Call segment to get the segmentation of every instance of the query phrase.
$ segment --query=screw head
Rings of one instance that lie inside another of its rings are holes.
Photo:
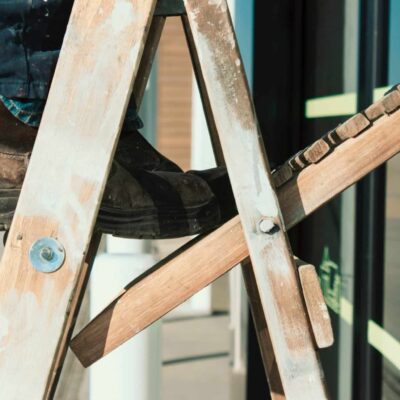
[[[60,268],[63,264],[65,260],[65,251],[61,243],[55,239],[50,237],[44,237],[34,242],[30,250],[29,255],[30,260],[34,268],[40,272],[49,273],[54,272]]]
[[[277,226],[272,220],[268,219],[262,219],[259,224],[260,231],[267,234],[271,234],[275,232],[277,227]]]
[[[42,258],[46,261],[50,261],[54,259],[54,254],[53,250],[49,247],[43,247],[40,251],[40,257]]]

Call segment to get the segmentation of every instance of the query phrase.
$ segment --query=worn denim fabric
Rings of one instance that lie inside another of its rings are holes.
[[[35,128],[39,127],[46,101],[38,99],[22,99],[8,98],[0,95],[0,100],[12,114],[22,122],[30,126]],[[132,103],[128,108],[125,118],[122,130],[126,131],[130,131],[143,128],[143,122],[137,114],[135,106]]]
[[[74,0],[0,0],[0,93],[6,97],[15,98],[45,99],[47,95],[54,69],[56,64],[72,6]]]
[[[1,100],[11,112],[23,122],[33,126],[38,126],[43,110],[66,28],[73,3],[73,0],[0,0],[0,90]],[[124,129],[138,129],[143,126],[142,121],[138,118],[135,106],[131,104],[126,115]]]

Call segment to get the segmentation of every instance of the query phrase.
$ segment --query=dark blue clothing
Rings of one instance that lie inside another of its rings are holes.
[[[13,114],[23,122],[33,126],[38,126],[41,117],[60,50],[74,0],[0,0],[0,99]],[[123,129],[138,129],[144,126],[137,115],[135,106],[133,104],[128,108]]]
[[[65,32],[73,2],[73,0],[0,0],[0,94],[7,97],[19,98],[42,99],[46,98]]]

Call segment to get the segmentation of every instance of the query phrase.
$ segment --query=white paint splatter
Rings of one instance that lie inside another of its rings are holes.
[[[225,12],[227,9],[227,4],[225,0],[209,0],[208,3],[208,4],[212,6],[216,6],[221,8],[221,11]]]
[[[109,18],[109,21],[116,34],[118,31],[122,32],[132,24],[134,24],[135,15],[134,11],[134,7],[132,2],[128,0],[121,0],[115,3],[112,13]]]
[[[2,347],[1,345],[1,341],[8,336],[9,330],[9,324],[8,319],[3,316],[0,315],[0,352],[4,350],[5,347]]]

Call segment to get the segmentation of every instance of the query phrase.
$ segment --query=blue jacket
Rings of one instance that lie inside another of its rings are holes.
[[[7,97],[19,98],[42,99],[46,98],[65,32],[73,2],[73,0],[0,0],[0,95]]]

